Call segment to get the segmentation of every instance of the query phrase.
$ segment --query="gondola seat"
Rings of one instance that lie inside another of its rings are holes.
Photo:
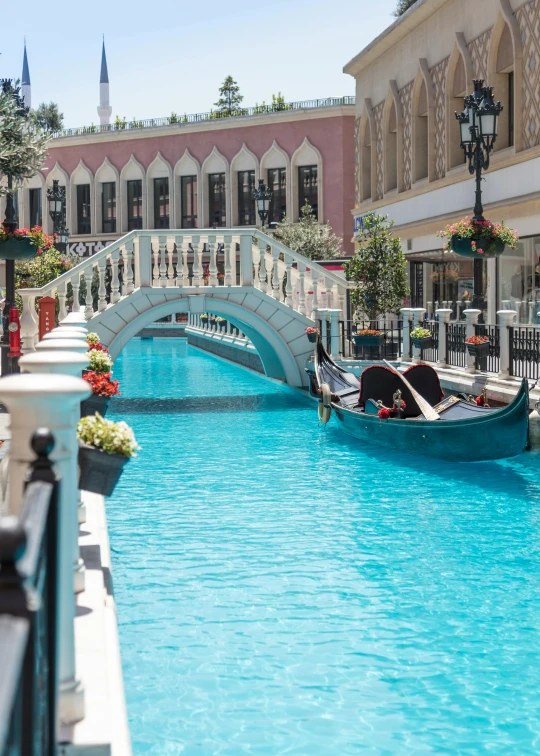
[[[372,365],[364,370],[361,375],[360,384],[359,403],[361,407],[365,408],[367,400],[371,399],[375,401],[381,400],[384,406],[392,407],[394,394],[399,389],[402,393],[402,398],[406,404],[406,409],[403,417],[419,417],[421,411],[411,393],[395,372],[384,366],[378,365]],[[404,374],[411,385],[433,406],[437,404],[444,397],[436,371],[429,365],[421,364],[410,367]]]

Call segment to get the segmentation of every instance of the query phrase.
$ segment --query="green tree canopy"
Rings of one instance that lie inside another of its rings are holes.
[[[392,236],[393,221],[389,222],[386,217],[374,214],[365,215],[356,253],[346,267],[347,276],[356,286],[351,292],[351,303],[357,316],[366,316],[371,321],[386,313],[398,311],[408,293],[405,256],[402,250],[400,239]]]
[[[324,260],[336,258],[342,255],[342,239],[334,234],[329,224],[319,224],[310,205],[306,203],[301,209],[299,223],[293,223],[286,217],[282,222],[278,223],[273,235],[275,239],[281,242],[293,250],[312,260]]]
[[[31,178],[43,165],[47,152],[47,144],[51,135],[29,118],[29,110],[25,108],[21,97],[18,82],[13,83],[10,79],[3,79],[1,84],[0,99],[0,179],[5,178],[11,179],[13,189],[26,178]],[[7,193],[8,188],[3,181],[0,185],[0,193]]]
[[[64,117],[56,103],[52,102],[47,104],[42,103],[35,109],[30,112],[30,118],[39,126],[46,131],[55,132],[62,130],[64,123]]]
[[[411,7],[415,4],[417,0],[398,0],[396,8],[394,12],[394,16],[398,17],[402,15]]]
[[[219,90],[220,98],[215,104],[218,110],[218,112],[224,115],[231,115],[239,110],[243,97],[240,93],[240,89],[236,81],[229,74],[225,79]]]

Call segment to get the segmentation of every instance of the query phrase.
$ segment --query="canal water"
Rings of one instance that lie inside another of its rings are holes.
[[[107,504],[127,705],[135,754],[174,755],[302,754],[308,756],[358,754],[535,754],[540,752],[540,508],[538,471],[515,463],[447,464],[365,445],[344,435],[334,423],[320,428],[315,405],[298,393],[191,347],[187,359],[179,356],[173,340],[130,341],[114,367],[123,395],[111,403],[110,417],[131,423],[143,450],[128,466],[113,498]]]

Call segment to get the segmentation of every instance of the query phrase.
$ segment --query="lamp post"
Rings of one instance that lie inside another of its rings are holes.
[[[55,245],[60,252],[65,252],[67,243],[69,239],[69,232],[65,225],[66,203],[66,192],[65,187],[59,186],[58,180],[53,180],[53,186],[47,190],[47,194],[49,214],[53,223],[53,234],[56,236]]]
[[[261,221],[261,225],[264,227],[265,220],[268,217],[273,193],[264,183],[263,179],[259,179],[259,187],[253,192],[253,197],[256,204],[259,217]]]
[[[461,146],[464,151],[465,160],[468,164],[469,173],[475,176],[476,185],[475,192],[475,202],[473,220],[478,221],[484,221],[481,184],[482,180],[482,171],[488,171],[490,163],[490,157],[497,135],[497,119],[503,109],[500,102],[495,103],[493,99],[493,87],[484,87],[482,79],[473,81],[474,87],[473,93],[464,98],[464,111],[460,114],[455,114],[460,127]],[[474,295],[476,299],[483,297],[483,261],[474,259]]]

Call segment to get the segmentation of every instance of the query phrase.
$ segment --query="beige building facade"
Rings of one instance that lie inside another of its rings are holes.
[[[503,104],[491,165],[483,184],[484,216],[493,222],[502,220],[520,232],[521,240],[517,250],[506,250],[500,259],[485,263],[483,308],[486,321],[494,322],[497,308],[517,308],[520,322],[539,322],[536,311],[540,311],[540,0],[420,0],[343,68],[356,80],[355,160],[355,208],[351,208],[356,229],[365,213],[372,211],[391,217],[410,263],[411,304],[434,311],[436,302],[462,302],[472,295],[472,263],[451,253],[444,255],[437,233],[447,223],[471,214],[474,203],[474,182],[464,161],[455,113],[463,111],[463,97],[472,91],[474,78],[494,87],[494,98]]]

